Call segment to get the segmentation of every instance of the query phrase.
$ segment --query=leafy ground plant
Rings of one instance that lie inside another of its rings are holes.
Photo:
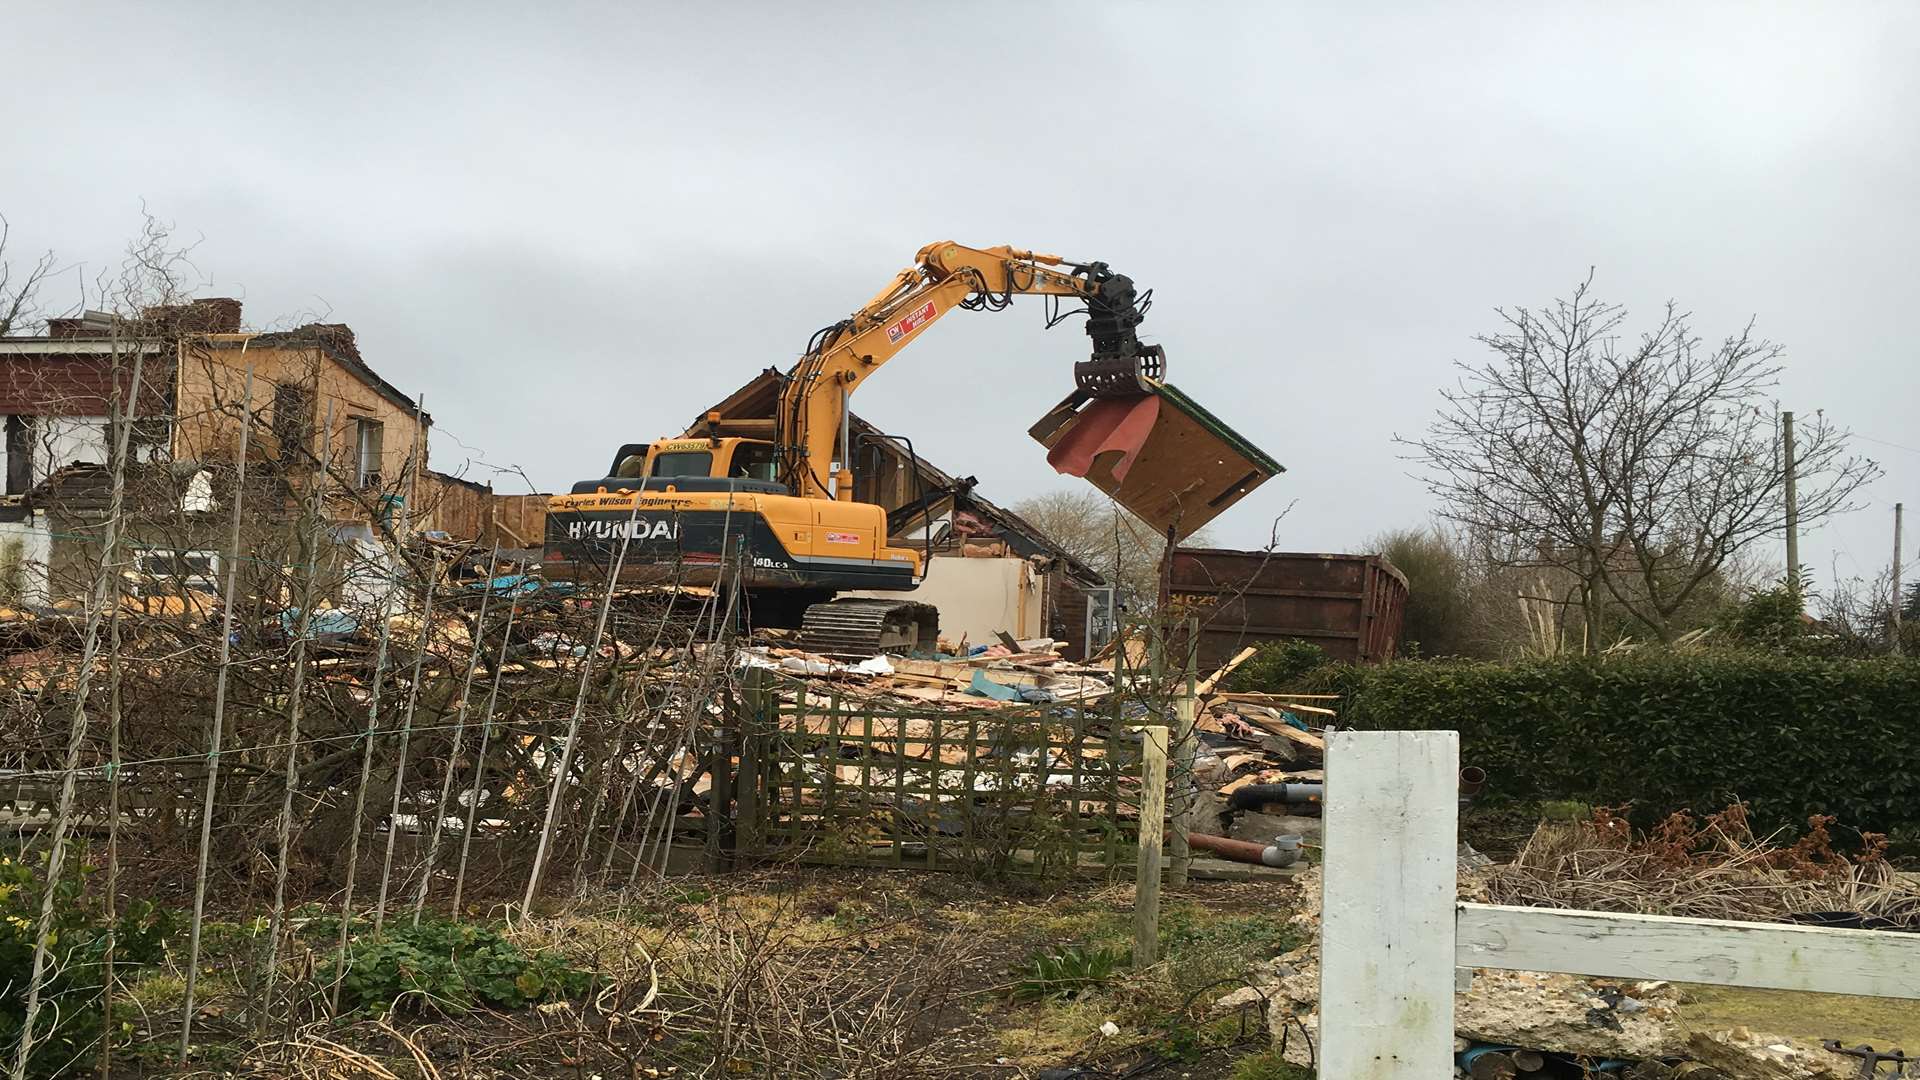
[[[512,1009],[543,1001],[565,999],[583,994],[591,987],[591,976],[547,951],[525,952],[491,928],[428,919],[418,925],[393,928],[376,937],[357,939],[349,948],[344,973],[331,966],[321,974],[325,982],[340,978],[342,1006],[356,1011],[381,1011],[394,1006],[415,1010],[428,1003],[444,1011],[465,1011],[480,1007]]]
[[[1129,952],[1123,948],[1105,948],[1077,945],[1042,951],[1029,957],[1021,967],[1013,996],[1016,1001],[1058,1000],[1075,997],[1105,985],[1128,964]]]
[[[158,962],[164,956],[166,939],[178,926],[174,914],[143,899],[126,905],[112,925],[86,900],[84,882],[89,872],[82,851],[70,854],[70,868],[54,891],[48,951],[42,974],[41,1009],[35,1020],[34,1049],[26,1067],[28,1077],[55,1076],[82,1067],[96,1052],[102,1038],[105,956],[111,940],[116,963],[124,970]],[[10,1063],[22,1033],[45,887],[40,870],[22,858],[0,855],[0,1053]]]

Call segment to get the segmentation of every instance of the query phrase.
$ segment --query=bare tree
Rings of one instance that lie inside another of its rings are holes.
[[[1653,328],[1636,340],[1622,341],[1626,310],[1593,297],[1590,278],[1545,310],[1500,309],[1505,329],[1478,338],[1495,356],[1479,365],[1459,364],[1461,375],[1423,438],[1404,441],[1428,469],[1428,484],[1449,520],[1509,541],[1519,565],[1564,570],[1575,581],[1587,650],[1600,648],[1607,598],[1663,642],[1673,640],[1678,617],[1740,552],[1785,529],[1785,476],[1770,393],[1782,368],[1783,347],[1754,335],[1751,323],[1709,348],[1692,332],[1689,315],[1670,302]],[[1854,508],[1854,495],[1881,471],[1872,461],[1850,454],[1845,434],[1818,415],[1799,429],[1799,516],[1803,525]]]
[[[37,297],[40,286],[55,269],[54,255],[50,251],[43,254],[29,266],[16,272],[7,256],[10,237],[10,224],[4,216],[0,216],[0,337],[14,333],[16,328],[34,319],[38,315]]]
[[[1159,570],[1165,546],[1164,537],[1094,489],[1053,490],[1018,502],[1013,510],[1065,552],[1101,573],[1116,589],[1123,602],[1139,611],[1153,606],[1159,593]],[[1185,547],[1205,547],[1213,542],[1204,528],[1182,542]]]

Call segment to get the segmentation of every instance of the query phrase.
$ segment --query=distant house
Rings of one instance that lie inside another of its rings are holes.
[[[0,424],[4,424],[4,497],[0,497],[0,596],[33,603],[73,596],[105,513],[114,396],[129,404],[129,538],[134,576],[204,589],[229,542],[218,525],[246,415],[251,526],[284,520],[324,449],[331,464],[324,512],[334,535],[371,540],[377,525],[404,530],[439,528],[432,511],[449,492],[465,493],[464,483],[425,468],[431,418],[417,402],[367,365],[348,326],[317,323],[277,332],[243,331],[240,301],[218,297],[148,312],[132,325],[100,313],[49,320],[42,335],[0,337]],[[136,356],[142,366],[137,394],[132,371]]]
[[[1067,656],[1080,657],[1104,644],[1114,632],[1113,588],[1096,570],[1073,557],[1031,523],[981,496],[972,477],[955,478],[916,454],[909,438],[888,435],[855,414],[848,422],[854,448],[854,499],[887,509],[891,544],[925,549],[932,557],[928,578],[914,596],[940,607],[943,638],[965,637],[974,644],[991,643],[997,630],[1022,638],[1050,637],[1068,643]],[[695,418],[685,434],[696,438],[714,434],[770,438],[783,376],[771,367]]]

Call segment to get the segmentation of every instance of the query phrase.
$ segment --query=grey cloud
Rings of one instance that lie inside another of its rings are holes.
[[[812,330],[863,301],[924,242],[1011,243],[1109,261],[1157,290],[1148,328],[1172,353],[1172,378],[1292,469],[1220,523],[1224,543],[1263,544],[1271,518],[1297,499],[1280,539],[1289,548],[1343,550],[1429,509],[1390,438],[1419,428],[1495,305],[1546,303],[1596,266],[1603,293],[1644,312],[1674,296],[1714,335],[1750,318],[1791,351],[1782,402],[1905,447],[1920,383],[1902,316],[1911,303],[1920,72],[1907,55],[1920,20],[1909,6],[1377,7],[1364,13],[1290,5],[901,8],[889,5],[355,6],[267,17],[250,6],[47,6],[14,14],[6,88],[17,113],[0,198],[20,241],[104,266],[133,227],[140,199],[205,241],[195,254],[214,291],[241,292],[258,323],[323,306],[356,328],[371,363],[428,402],[446,433],[552,488],[600,467],[613,443],[663,433],[764,366],[789,362]],[[995,315],[957,315],[861,392],[856,407],[1005,502],[1059,484],[1023,429],[1066,390],[1082,340],[1075,326],[1042,333],[1036,304]],[[1806,545],[1815,566],[1871,574],[1888,556],[1886,505],[1920,488],[1920,452],[1864,443],[1887,464],[1871,510],[1834,525]]]

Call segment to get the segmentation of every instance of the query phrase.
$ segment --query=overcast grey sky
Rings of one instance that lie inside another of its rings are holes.
[[[1643,314],[1676,297],[1710,340],[1750,318],[1789,349],[1782,405],[1849,425],[1887,470],[1864,510],[1809,538],[1803,557],[1821,573],[1873,575],[1889,559],[1892,502],[1920,502],[1920,353],[1908,328],[1920,235],[1920,5],[1894,4],[1333,5],[971,4],[960,5],[744,4],[332,4],[271,16],[276,4],[9,4],[4,85],[10,121],[0,198],[21,249],[51,248],[89,273],[111,263],[146,205],[196,239],[204,295],[242,295],[251,324],[280,325],[317,312],[353,325],[368,361],[436,415],[435,465],[520,466],[543,491],[598,472],[617,443],[665,435],[766,365],[789,365],[812,331],[863,302],[925,242],[1008,243],[1109,263],[1156,290],[1147,335],[1168,347],[1171,379],[1291,469],[1219,521],[1220,541],[1257,547],[1289,501],[1280,543],[1293,550],[1355,550],[1380,529],[1422,522],[1429,504],[1391,439],[1422,428],[1455,359],[1473,358],[1496,305],[1545,305],[1596,266],[1598,291]],[[860,392],[855,408],[1003,503],[1063,484],[1024,429],[1067,391],[1085,340],[1075,324],[1043,332],[1036,302],[995,314],[957,313]],[[78,303],[78,273],[48,297]]]

